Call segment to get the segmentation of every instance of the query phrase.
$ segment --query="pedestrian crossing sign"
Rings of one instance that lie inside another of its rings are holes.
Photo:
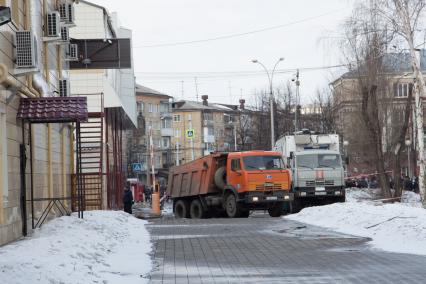
[[[191,139],[194,138],[195,134],[195,133],[194,129],[190,129],[186,130],[186,137]]]
[[[133,162],[132,167],[133,172],[140,172],[142,171],[142,167],[140,163],[134,163]]]

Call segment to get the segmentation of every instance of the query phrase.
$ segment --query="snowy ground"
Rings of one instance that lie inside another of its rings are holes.
[[[151,269],[151,260],[149,254],[151,250],[150,236],[145,227],[146,221],[137,219],[130,215],[119,211],[93,211],[84,213],[84,219],[78,219],[74,213],[71,217],[66,216],[52,220],[36,231],[32,236],[25,239],[0,248],[0,283],[6,283],[144,283],[148,282],[147,276]]]
[[[376,248],[394,252],[417,254],[426,255],[426,210],[421,207],[419,195],[411,192],[405,192],[402,199],[402,203],[386,204],[379,202],[373,202],[372,199],[375,195],[375,191],[366,189],[350,189],[347,193],[347,202],[334,204],[325,206],[312,207],[303,209],[300,213],[284,217],[284,218],[327,228],[343,233],[359,236],[372,238],[370,244]]]

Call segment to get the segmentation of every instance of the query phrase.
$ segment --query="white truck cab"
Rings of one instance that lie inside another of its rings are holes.
[[[317,205],[345,201],[345,193],[344,170],[342,159],[339,149],[339,136],[336,134],[317,134],[305,129],[292,135],[285,136],[279,139],[275,145],[274,150],[282,153],[284,161],[287,167],[291,169],[292,177],[292,189],[295,200],[290,211],[296,212],[300,211],[303,207],[311,205]]]

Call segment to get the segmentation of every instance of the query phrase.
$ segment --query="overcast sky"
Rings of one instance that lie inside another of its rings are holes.
[[[248,101],[252,101],[254,90],[267,88],[268,84],[266,73],[262,73],[261,66],[252,63],[251,59],[257,59],[271,69],[278,58],[285,57],[277,69],[289,69],[328,66],[341,64],[338,46],[328,38],[338,35],[341,30],[339,26],[351,10],[350,1],[345,0],[166,0],[93,0],[91,1],[107,8],[111,12],[117,12],[122,26],[133,29],[134,63],[138,83],[174,96],[178,99],[182,98],[182,80],[183,82],[183,99],[195,99],[196,93],[194,77],[197,77],[199,95],[208,95],[210,101],[226,103],[237,103],[241,95]],[[343,70],[330,69],[313,71],[303,70],[300,73],[302,103],[311,103],[317,88],[327,88],[330,81]],[[281,25],[282,27],[261,32],[226,39],[189,44],[158,47],[143,47],[154,45],[207,39],[249,32]],[[274,86],[283,85],[294,76],[294,71],[275,75]],[[247,75],[251,70],[257,73]]]

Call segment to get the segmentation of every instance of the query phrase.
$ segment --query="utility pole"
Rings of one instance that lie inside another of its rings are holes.
[[[298,115],[299,97],[299,89],[300,85],[299,76],[299,69],[297,69],[296,78],[296,90],[295,99],[296,103],[295,110],[295,132],[298,131]]]
[[[189,138],[190,139],[191,151],[191,160],[194,160],[195,159],[194,150],[194,143],[193,138],[195,137],[191,136],[193,137]],[[189,114],[189,129],[193,130],[192,125],[192,114]]]
[[[182,79],[181,84],[181,98],[183,101],[184,97],[184,82]]]
[[[176,138],[176,165],[179,166],[179,138]]]
[[[196,101],[198,102],[199,95],[198,88],[198,84],[197,77],[194,77],[195,88],[196,94]]]

